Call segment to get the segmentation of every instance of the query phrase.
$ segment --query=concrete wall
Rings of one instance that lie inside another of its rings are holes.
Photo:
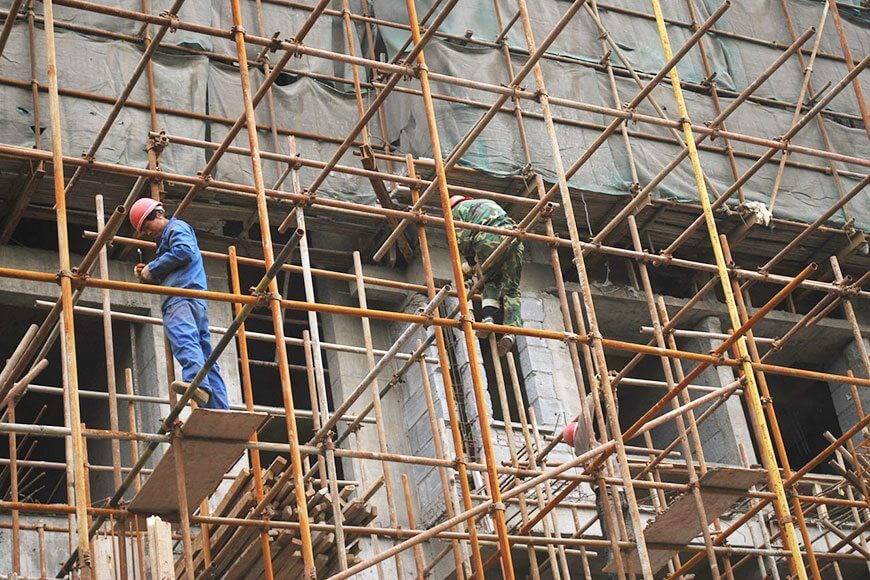
[[[47,577],[53,578],[70,554],[69,534],[63,532],[45,531],[45,558]],[[21,567],[20,574],[29,577],[40,577],[40,550],[38,530],[24,529],[20,531],[21,553]],[[12,561],[12,530],[4,527],[0,529],[0,574],[7,574],[13,570]],[[58,527],[67,528],[68,518],[55,516],[41,517],[22,514],[20,518],[21,525],[27,527],[33,527],[43,524],[48,527]],[[7,523],[11,522],[10,514],[4,514],[0,521]]]

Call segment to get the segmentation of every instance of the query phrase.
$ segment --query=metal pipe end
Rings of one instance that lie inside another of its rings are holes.
[[[819,265],[815,262],[811,262],[808,267],[811,271],[815,271],[818,270]]]
[[[296,236],[301,239],[305,234],[305,230],[301,228],[297,228],[294,233],[295,235]]]
[[[127,213],[127,209],[124,205],[120,205],[115,207],[114,213],[122,214],[122,215]]]

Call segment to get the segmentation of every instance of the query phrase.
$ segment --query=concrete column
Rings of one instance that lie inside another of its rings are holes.
[[[404,375],[404,379],[397,388],[401,405],[411,453],[418,456],[435,457],[435,445],[429,418],[421,373],[419,365],[415,365]],[[409,469],[420,511],[415,514],[418,525],[429,526],[442,519],[446,511],[439,475],[436,468],[419,465],[413,465]],[[444,427],[444,435],[442,439],[442,447],[448,459],[454,458],[452,437],[447,424],[448,416],[446,394],[439,364],[427,365],[427,375],[431,387],[436,418]],[[401,310],[408,312],[414,312],[428,301],[424,295],[414,295]],[[433,331],[421,330],[403,350],[410,353],[416,350],[417,339],[422,340]],[[427,350],[426,356],[438,359],[437,347],[433,343]],[[397,332],[401,331],[400,325],[393,325]]]
[[[324,350],[324,362],[329,371],[327,379],[333,401],[342,401],[357,387],[369,371],[365,354],[361,354]],[[382,399],[382,404],[390,451],[401,454],[409,454],[407,430],[393,428],[404,421],[400,398],[401,385]],[[327,315],[322,317],[322,340],[335,343],[363,347],[364,342],[360,320],[356,317]],[[364,484],[369,485],[382,474],[380,463],[374,461],[342,460],[337,458],[341,465],[345,479],[354,479],[363,484],[363,469],[367,477]],[[350,294],[348,283],[323,281],[318,284],[319,300],[333,304],[358,306],[357,299]],[[374,424],[364,424],[359,431],[343,443],[343,447],[372,451],[379,451],[379,445]],[[392,344],[394,331],[399,326],[371,320],[374,349],[386,349]],[[378,517],[372,525],[388,525],[389,521],[386,493],[382,489],[368,502],[377,508]],[[405,521],[404,502],[401,490],[401,475],[407,468],[395,463],[392,470],[394,488],[397,492],[397,509],[400,522]],[[361,396],[351,408],[350,413],[357,414],[372,401],[371,395],[367,393]],[[360,541],[360,557],[365,559],[372,557],[374,553],[370,540],[363,537]],[[395,574],[395,561],[389,558],[381,564],[387,578]],[[381,388],[391,376],[391,370],[385,370],[378,381]],[[360,574],[360,578],[377,578],[375,568]],[[346,423],[340,422],[337,427],[339,434],[344,432]],[[384,305],[370,302],[370,307],[377,308]],[[381,542],[381,550],[386,549],[387,543]],[[406,567],[412,565],[406,557]]]
[[[540,424],[559,428],[564,426],[568,414],[579,409],[579,398],[571,369],[571,363],[567,348],[563,343],[533,337],[517,336],[518,370],[523,378],[528,404],[533,409]],[[558,302],[549,295],[530,292],[524,292],[522,300],[522,316],[525,327],[540,329],[561,327],[561,318],[558,314]],[[549,307],[555,307],[557,318],[553,317]]]
[[[831,395],[837,415],[838,422],[842,431],[846,431],[854,425],[858,419],[857,407],[849,384],[838,382],[829,382]],[[828,372],[844,375],[850,370],[858,377],[867,377],[860,353],[858,343],[852,340],[845,347],[840,354],[827,369]],[[858,386],[859,395],[865,413],[870,412],[870,390]],[[863,439],[863,435],[858,434],[852,439],[856,444]],[[864,346],[870,352],[870,340],[864,337]]]
[[[742,465],[738,445],[742,443],[746,451],[750,463],[757,463],[752,444],[751,434],[743,408],[739,399],[733,395],[699,426],[699,432],[706,460],[712,463],[722,463],[734,465]],[[731,368],[725,366],[706,370],[694,383],[718,388],[733,382],[737,377]],[[693,338],[681,340],[681,347],[692,352],[707,353],[718,347],[723,342],[718,339]],[[715,333],[723,332],[720,320],[716,317],[711,316],[703,319],[695,326],[693,330]],[[709,405],[705,405],[695,409],[695,417],[700,416]],[[703,396],[703,393],[691,392],[693,399]],[[684,363],[684,368],[687,373],[691,366]]]

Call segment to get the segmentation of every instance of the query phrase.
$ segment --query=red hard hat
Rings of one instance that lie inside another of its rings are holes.
[[[470,200],[471,198],[465,196],[459,195],[455,195],[450,198],[450,205],[451,209],[454,208],[459,203],[463,201]]]
[[[149,198],[141,198],[134,203],[130,210],[129,219],[131,224],[138,233],[142,225],[148,215],[157,208],[162,209],[162,205],[159,201]]]
[[[573,422],[568,424],[562,432],[562,441],[570,446],[574,447],[574,442],[576,430],[578,426],[578,422]]]

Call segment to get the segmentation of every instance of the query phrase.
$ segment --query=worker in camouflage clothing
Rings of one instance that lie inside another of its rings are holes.
[[[503,325],[518,327],[522,326],[520,284],[524,249],[521,240],[511,244],[491,268],[486,272],[482,295],[483,317],[482,322],[493,324],[499,311],[503,309]],[[462,196],[453,196],[450,201],[454,219],[463,222],[502,228],[515,228],[516,224],[498,204],[490,200],[476,200]],[[464,259],[462,267],[464,275],[480,274],[480,267],[506,237],[501,235],[463,228],[459,228],[457,232],[459,250]],[[502,357],[513,348],[514,336],[506,333],[498,342],[498,354]],[[477,331],[478,338],[487,338],[489,333],[484,331]]]

